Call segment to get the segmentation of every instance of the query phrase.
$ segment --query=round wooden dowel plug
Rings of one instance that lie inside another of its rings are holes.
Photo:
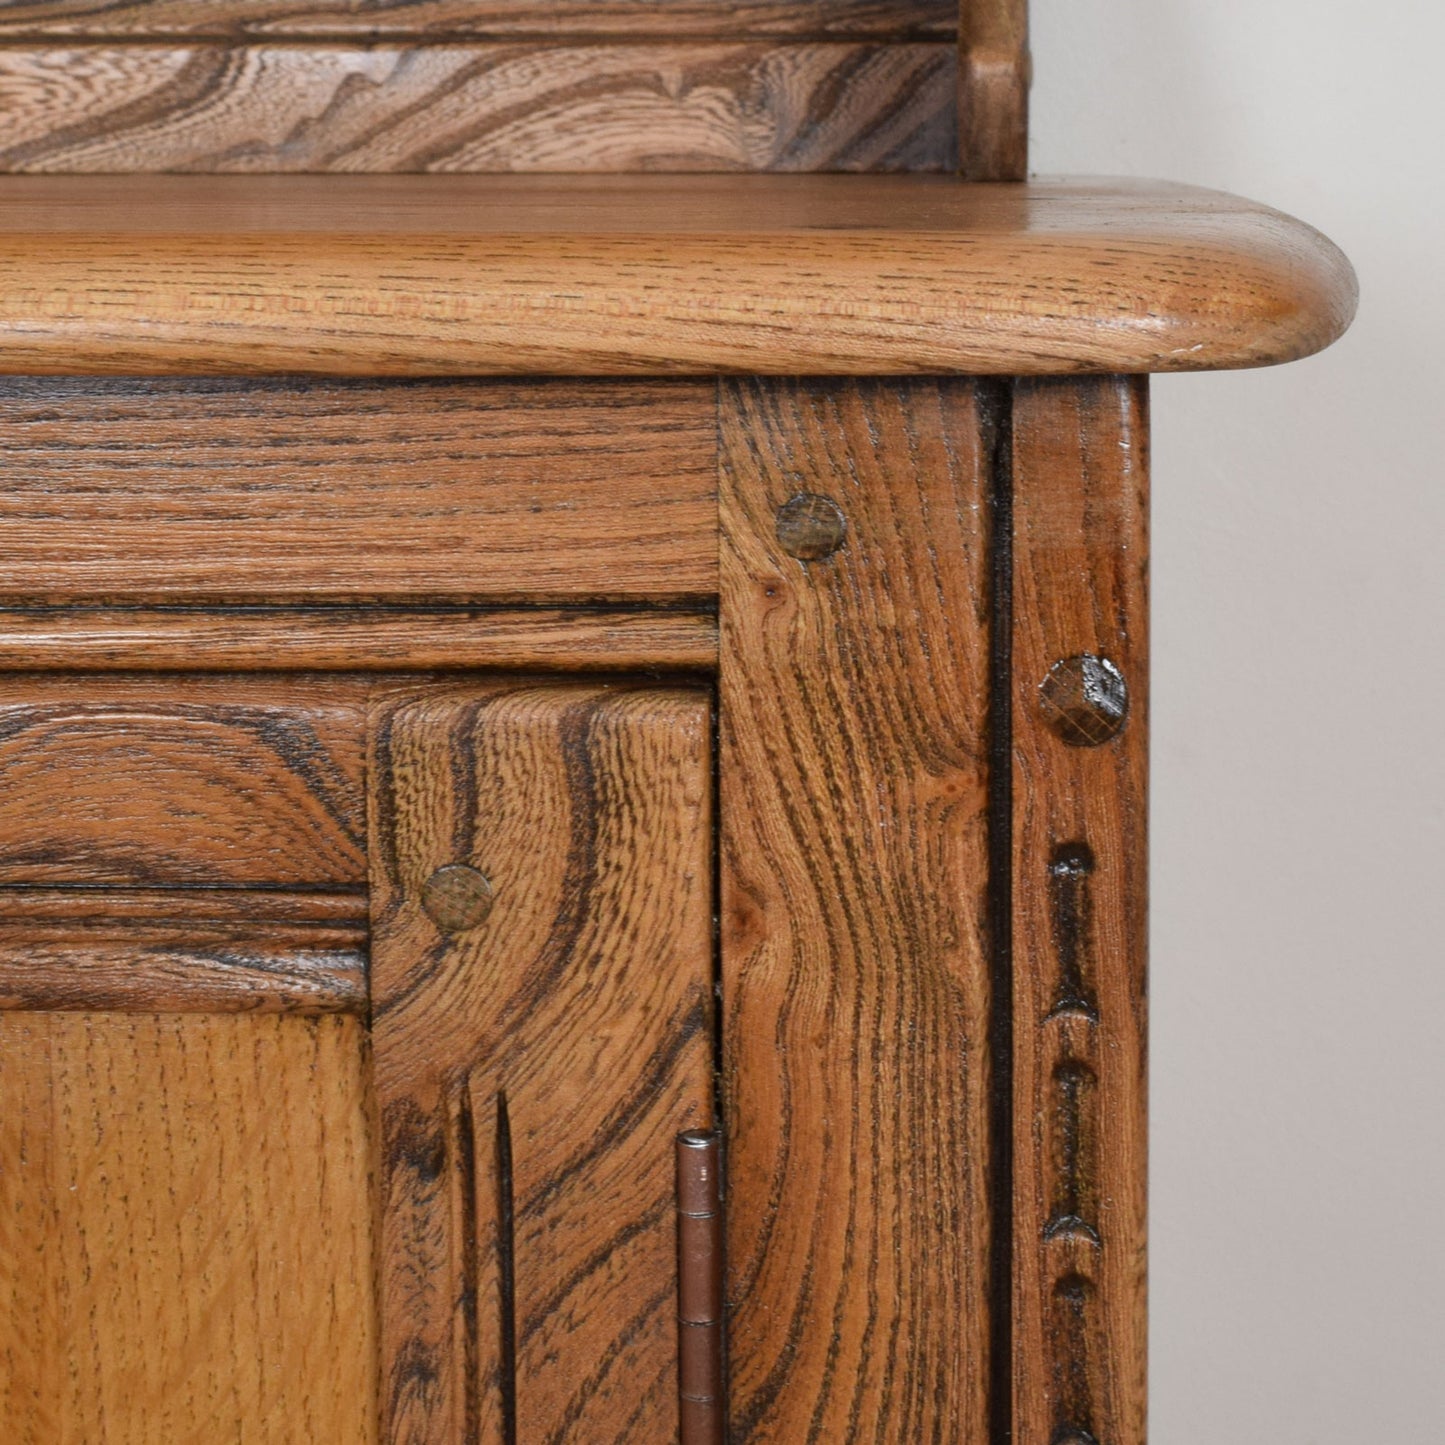
[[[1091,654],[1080,654],[1060,660],[1052,666],[1039,688],[1041,709],[1050,727],[1067,745],[1079,747],[1097,746],[1117,736],[1125,725],[1128,709],[1128,690],[1125,678],[1112,662]]]
[[[421,896],[422,907],[439,929],[447,933],[458,933],[478,926],[489,915],[494,899],[494,891],[490,882],[479,870],[465,864],[450,864],[437,869],[424,885]]]
[[[828,497],[812,493],[800,493],[788,500],[777,512],[775,526],[778,542],[789,555],[803,561],[825,560],[841,547],[846,537],[847,518],[837,503]]]

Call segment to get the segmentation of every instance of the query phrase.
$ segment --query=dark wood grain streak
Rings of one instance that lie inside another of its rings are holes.
[[[366,878],[363,764],[366,681],[352,678],[100,677],[0,675],[0,884],[60,884],[360,887]]]
[[[957,6],[948,0],[731,0],[726,6],[712,0],[533,0],[0,0],[0,34],[25,39],[78,37],[124,39],[164,39],[190,35],[214,38],[323,37],[358,39],[444,37],[448,38],[551,37],[574,41],[580,37],[732,38],[741,35],[953,38],[957,29]]]
[[[0,890],[0,1009],[170,1013],[211,1012],[364,1013],[368,1007],[366,898],[363,891],[289,894],[247,889],[10,889]]]
[[[497,682],[378,692],[370,738],[374,1047],[382,1136],[382,1330],[385,1439],[394,1444],[458,1439],[483,1445],[608,1445],[676,1438],[678,1423],[673,1139],[678,1129],[711,1124],[710,973],[710,707],[706,692],[609,683],[543,684]],[[490,913],[471,930],[442,936],[417,903],[420,888],[438,867],[460,862],[485,872],[496,893]]]
[[[733,42],[584,45],[162,45],[0,48],[0,93],[6,98],[0,173],[192,172],[949,171],[955,166],[956,49],[947,43]]]
[[[986,1439],[989,1358],[987,830],[986,826],[989,585],[984,454],[976,392],[970,382],[727,382],[722,387],[721,915],[727,1132],[731,1436],[750,1445]],[[795,561],[776,540],[776,510],[800,491],[831,497],[847,517],[846,543],[825,561]]]
[[[1014,591],[1013,596],[1015,1160],[1014,1439],[1018,1445],[1144,1445],[1145,1417],[1147,567],[1147,413],[1143,382],[1102,379],[1078,383],[1019,383],[1014,404]],[[1069,746],[1041,702],[1039,686],[1056,661],[1084,653],[1107,659],[1121,671],[1130,694],[1124,730],[1096,746]]]
[[[66,608],[0,609],[0,669],[71,671],[77,670],[298,671],[323,670],[382,671],[497,668],[524,671],[714,670],[717,659],[717,622],[712,613],[654,608],[627,610],[580,608],[475,608],[279,607],[209,608]]]
[[[0,597],[14,601],[121,600],[140,602],[394,599],[416,601],[661,600],[716,592],[714,392],[703,382],[380,383],[283,379],[155,381],[9,378],[0,383],[0,535]]]

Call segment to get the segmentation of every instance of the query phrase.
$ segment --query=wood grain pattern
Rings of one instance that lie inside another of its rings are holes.
[[[187,609],[50,607],[0,610],[0,670],[156,670],[219,671],[471,669],[598,671],[657,669],[711,671],[717,662],[717,622],[712,614],[654,608],[632,611],[585,608],[389,608],[333,606]]]
[[[740,35],[778,35],[954,38],[957,28],[957,6],[949,0],[727,0],[555,0],[543,6],[534,0],[0,0],[0,34],[19,38],[108,37],[162,39],[189,35],[234,38],[282,36],[365,38],[417,38],[430,34],[448,38],[537,37],[576,39],[589,36],[734,38]]]
[[[942,171],[954,168],[957,57],[954,47],[937,43],[671,43],[640,45],[330,45],[16,47],[0,50],[0,99],[6,119],[0,173],[195,172],[786,171]]]
[[[805,374],[1146,372],[1265,365],[1305,355],[1337,338],[1352,317],[1357,289],[1348,262],[1318,232],[1266,208],[1204,190],[1135,182],[986,185],[930,176],[222,177],[16,177],[0,178],[0,370],[11,372],[201,373],[287,371],[364,374],[610,374],[663,372]]]
[[[721,410],[723,554],[721,701],[722,946],[728,1154],[732,1437],[756,1445],[961,1440],[978,1445],[987,1438],[989,976],[985,949],[988,601],[983,424],[968,382],[753,382],[725,383]],[[827,561],[796,562],[774,538],[775,511],[799,491],[831,496],[847,515],[846,543]]]
[[[248,889],[46,889],[0,889],[0,1009],[167,1013],[204,1012],[366,1013],[368,1008],[366,894],[362,891],[288,894]]]
[[[960,11],[959,125],[959,173],[969,181],[1024,181],[1028,174],[1028,100],[1031,77],[1027,0],[963,0]]]
[[[535,685],[499,682],[378,695],[371,745],[374,1048],[383,1135],[382,1307],[384,1438],[399,1445],[455,1439],[473,1445],[587,1445],[676,1439],[678,1420],[674,1135],[711,1124],[711,922],[709,704],[705,692],[612,684]],[[423,886],[437,868],[458,863],[482,870],[495,890],[491,913],[470,931],[443,935],[418,904]]]
[[[1013,774],[1014,823],[1015,1339],[1014,1439],[1020,1445],[1143,1445],[1145,1438],[1146,967],[1147,589],[1147,433],[1145,388],[1138,381],[1021,384],[1014,405]],[[1113,662],[1128,683],[1128,713],[1122,733],[1098,746],[1068,746],[1041,707],[1039,685],[1057,661],[1083,653]]]
[[[713,393],[705,383],[556,384],[299,382],[10,380],[0,381],[0,462],[7,483],[0,497],[0,596],[15,600],[227,601],[387,597],[396,600],[659,600],[712,595],[716,579]]]
[[[68,678],[11,674],[0,679],[0,884],[333,886],[360,886],[366,879],[364,791],[365,682],[345,679]]]
[[[356,1019],[2,1014],[0,1018],[0,1420],[14,1445],[185,1445],[223,1441],[284,1445],[300,1441],[375,1442],[375,1321],[364,1029]]]

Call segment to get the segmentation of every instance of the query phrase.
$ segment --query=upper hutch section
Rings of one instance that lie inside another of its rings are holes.
[[[960,172],[977,179],[1022,178],[1027,61],[1023,0],[950,0],[370,0],[0,0],[0,173],[189,172]]]
[[[1224,196],[1164,185],[1019,183],[1027,173],[1028,44],[1023,0],[269,0],[0,0],[0,370],[14,373],[679,374],[1118,373],[1271,364],[1324,346],[1349,322],[1356,291],[1348,263],[1323,237],[1285,216]]]

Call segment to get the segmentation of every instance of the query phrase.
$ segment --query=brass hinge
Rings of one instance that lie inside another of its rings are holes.
[[[721,1184],[721,1141],[718,1132],[686,1131],[677,1137],[677,1171],[680,1445],[723,1445],[725,1436],[723,1267],[724,1251],[724,1225]]]

